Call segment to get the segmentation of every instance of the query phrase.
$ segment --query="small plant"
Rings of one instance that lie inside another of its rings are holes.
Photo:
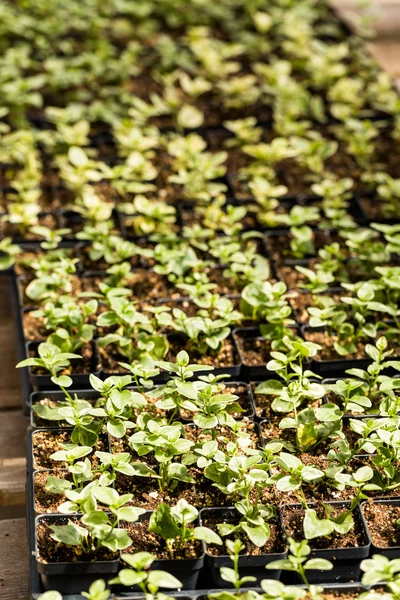
[[[129,587],[137,585],[145,596],[147,598],[153,600],[165,600],[169,597],[158,593],[159,588],[176,589],[181,587],[181,582],[168,572],[159,570],[149,570],[152,564],[156,558],[148,552],[139,552],[134,554],[122,554],[121,560],[132,568],[125,568],[119,571],[118,576],[109,581],[111,585],[117,584]]]
[[[311,553],[311,549],[306,540],[297,543],[293,538],[288,538],[290,554],[287,559],[270,562],[266,567],[268,569],[281,569],[297,573],[306,587],[312,599],[318,599],[322,590],[319,587],[312,585],[308,582],[307,573],[308,570],[330,570],[334,567],[330,561],[320,558],[307,558]]]
[[[125,506],[133,497],[131,494],[119,495],[115,490],[105,487],[94,487],[92,491],[96,499],[109,508],[110,516],[103,510],[91,510],[83,514],[80,521],[82,526],[71,521],[66,525],[51,525],[51,537],[59,543],[79,547],[83,553],[88,554],[97,553],[100,549],[105,547],[114,552],[125,549],[131,545],[133,541],[129,538],[127,530],[118,528],[119,521],[135,522],[141,514],[145,513],[143,509]]]
[[[173,558],[175,554],[181,552],[189,542],[196,541],[204,541],[209,544],[222,544],[221,538],[212,530],[206,527],[202,526],[191,527],[191,524],[198,518],[198,510],[189,504],[182,498],[175,506],[171,507],[167,504],[161,503],[158,507],[151,515],[149,523],[149,530],[154,533],[162,537],[166,544],[170,557]]]
[[[226,545],[229,555],[233,563],[233,568],[225,567],[221,567],[220,571],[220,575],[222,579],[233,586],[235,590],[235,595],[224,592],[210,594],[209,597],[216,600],[221,600],[228,594],[229,600],[237,597],[241,589],[244,584],[254,582],[257,578],[250,576],[240,577],[239,570],[239,557],[241,552],[245,547],[239,539],[233,540],[227,540]]]

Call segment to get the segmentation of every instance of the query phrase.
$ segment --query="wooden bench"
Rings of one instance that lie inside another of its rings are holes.
[[[19,376],[15,369],[16,358],[14,325],[11,312],[9,281],[1,277],[0,282],[0,468],[0,600],[28,600],[28,551],[26,535],[25,508],[25,482],[26,478],[25,461],[25,432],[28,425],[28,419],[24,417],[20,409],[21,403],[19,384]],[[377,0],[373,3],[377,9],[377,23],[378,37],[369,43],[370,50],[376,58],[394,77],[400,84],[400,0]],[[334,4],[345,11],[357,12],[357,0],[334,0]]]

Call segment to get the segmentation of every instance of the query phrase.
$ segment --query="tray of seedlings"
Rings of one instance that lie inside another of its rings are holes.
[[[362,39],[347,27],[326,2],[274,0],[174,1],[90,2],[17,3],[2,1],[3,80],[0,114],[0,268],[10,279],[24,411],[31,418],[27,436],[27,521],[30,550],[30,595],[33,600],[137,598],[164,600],[168,597],[229,600],[309,600],[399,598],[400,520],[400,99],[389,77],[371,58]]]

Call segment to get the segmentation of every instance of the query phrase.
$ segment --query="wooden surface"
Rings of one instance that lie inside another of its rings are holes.
[[[24,518],[9,518],[24,515],[25,491],[25,431],[28,421],[23,415],[19,408],[21,404],[18,375],[15,370],[16,357],[14,328],[10,305],[11,299],[9,283],[6,279],[0,278],[0,600],[27,600],[28,562],[28,552]],[[377,15],[376,27],[379,36],[369,43],[370,50],[384,68],[400,82],[400,0],[377,0],[373,3],[373,11]],[[357,14],[358,0],[332,0],[346,15]]]
[[[27,600],[28,596],[28,551],[25,527],[25,519],[11,519],[0,521],[0,600]]]

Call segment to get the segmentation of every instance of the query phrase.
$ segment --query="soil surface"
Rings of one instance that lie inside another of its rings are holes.
[[[101,548],[97,553],[85,553],[80,546],[68,546],[55,541],[51,537],[52,531],[48,522],[44,519],[39,522],[36,529],[37,535],[37,544],[38,548],[37,561],[44,563],[62,563],[66,562],[70,563],[83,562],[111,561],[119,559],[119,553],[114,553],[106,548]],[[52,525],[65,525],[69,521],[81,525],[78,519],[70,518],[72,519],[61,519]]]
[[[130,523],[121,523],[121,528],[127,529],[129,536],[132,540],[132,545],[124,551],[128,553],[148,552],[156,556],[158,560],[179,559],[190,559],[202,557],[203,547],[200,541],[196,540],[191,541],[185,544],[184,548],[174,548],[172,545],[172,552],[169,552],[168,547],[162,537],[149,531],[149,522],[146,520],[142,522]]]
[[[357,514],[353,514],[354,520],[354,526],[347,534],[340,534],[335,532],[328,536],[323,536],[309,540],[309,544],[312,549],[331,549],[336,550],[344,548],[356,548],[366,544],[365,534],[361,522],[357,516]],[[304,537],[303,523],[305,512],[305,508],[300,508],[288,506],[282,509],[282,519],[285,530],[288,537],[292,537],[297,541],[301,541]],[[342,507],[332,506],[332,516],[337,517],[347,511],[347,507]],[[324,517],[324,510],[323,506],[319,505],[313,507],[316,511],[319,519]]]
[[[362,505],[362,509],[363,513],[373,545],[379,548],[387,548],[400,546],[400,529],[399,525],[400,517],[400,505],[381,504],[377,502],[369,501]]]
[[[285,548],[285,539],[282,528],[277,519],[268,522],[270,529],[270,536],[266,544],[261,547],[255,546],[245,534],[237,534],[223,538],[224,541],[228,539],[233,540],[238,537],[245,547],[241,554],[246,555],[259,556],[264,554],[279,553],[284,552]],[[211,516],[203,519],[203,525],[210,528],[218,533],[218,529],[217,525],[222,522],[227,523],[237,524],[238,521],[232,518],[222,520],[221,517]],[[221,546],[212,544],[207,544],[207,553],[213,556],[222,556],[227,554],[226,549],[226,544]]]

